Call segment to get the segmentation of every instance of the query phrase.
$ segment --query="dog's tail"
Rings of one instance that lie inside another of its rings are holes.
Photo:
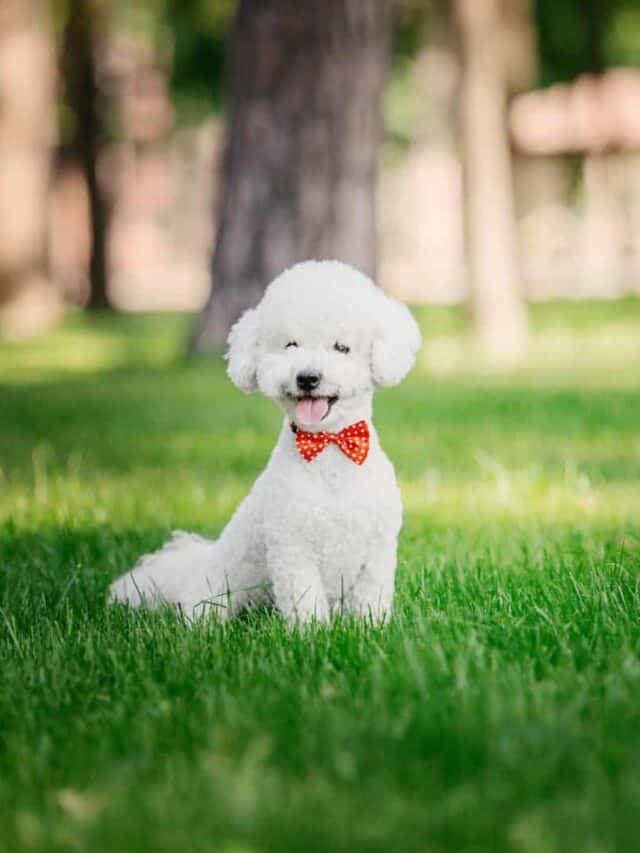
[[[145,606],[153,608],[165,604],[180,605],[186,615],[190,617],[201,615],[214,609],[224,618],[227,607],[227,591],[224,576],[217,577],[216,564],[217,542],[182,531],[175,531],[171,539],[160,550],[142,557],[133,569],[112,583],[109,590],[109,603],[121,602],[134,607]]]

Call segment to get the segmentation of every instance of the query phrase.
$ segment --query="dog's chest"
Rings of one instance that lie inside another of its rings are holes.
[[[377,443],[372,444],[368,459],[360,466],[345,456],[337,447],[330,445],[311,462],[304,461],[298,452],[285,442],[274,456],[261,486],[270,497],[264,501],[264,520],[268,538],[290,539],[294,548],[314,557],[324,567],[352,565],[358,567],[375,553],[382,543],[396,537],[401,523],[401,502],[393,468]]]
[[[332,553],[337,549],[343,554],[353,554],[354,559],[361,560],[363,551],[369,551],[376,541],[395,535],[400,523],[401,509],[399,493],[391,464],[378,448],[363,465],[359,466],[344,456],[337,448],[329,447],[324,454],[304,467],[291,484],[291,494],[295,507],[292,523],[299,523],[321,551],[326,554]]]

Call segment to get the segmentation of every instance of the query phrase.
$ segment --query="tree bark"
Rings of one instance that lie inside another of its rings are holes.
[[[389,0],[304,0],[240,0],[230,61],[230,120],[224,161],[217,236],[212,265],[212,293],[193,331],[192,349],[222,346],[231,326],[243,310],[257,302],[269,281],[289,265],[307,258],[337,257],[373,275],[376,261],[375,196],[378,146],[381,134],[381,101],[385,77],[390,21]]]
[[[71,139],[62,152],[62,159],[78,165],[82,171],[86,184],[89,206],[91,246],[89,270],[89,294],[88,307],[92,309],[104,309],[109,307],[108,288],[108,231],[110,215],[110,205],[100,184],[98,172],[98,159],[104,140],[101,96],[96,77],[96,57],[101,27],[98,17],[100,12],[93,0],[71,0],[65,31],[62,67],[64,80],[65,98],[74,118],[75,125]]]
[[[59,295],[48,278],[47,253],[48,197],[54,137],[54,112],[55,68],[51,34],[44,5],[36,0],[4,0],[0,5],[0,326],[4,334],[19,336],[35,333],[46,327],[59,313]]]
[[[507,89],[502,0],[456,0],[456,13],[463,64],[461,103],[467,239],[467,257],[476,330],[482,347],[492,360],[503,361],[517,357],[525,349],[527,333],[526,309],[521,294],[515,222],[512,167],[506,117]]]

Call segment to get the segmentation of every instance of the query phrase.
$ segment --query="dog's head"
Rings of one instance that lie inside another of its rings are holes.
[[[331,429],[355,416],[375,387],[398,384],[412,367],[421,342],[418,326],[407,308],[399,302],[387,296],[365,275],[338,261],[308,261],[296,265],[279,276],[270,284],[258,306],[245,312],[232,329],[229,336],[228,373],[233,382],[245,392],[259,390],[276,401],[294,423],[310,430]]]

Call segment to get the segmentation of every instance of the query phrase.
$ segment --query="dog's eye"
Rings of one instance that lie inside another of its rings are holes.
[[[348,354],[350,351],[350,347],[346,345],[336,342],[334,345],[334,350],[344,354]]]
[[[295,341],[290,341],[285,345],[285,349],[293,347],[298,347],[298,343]]]

